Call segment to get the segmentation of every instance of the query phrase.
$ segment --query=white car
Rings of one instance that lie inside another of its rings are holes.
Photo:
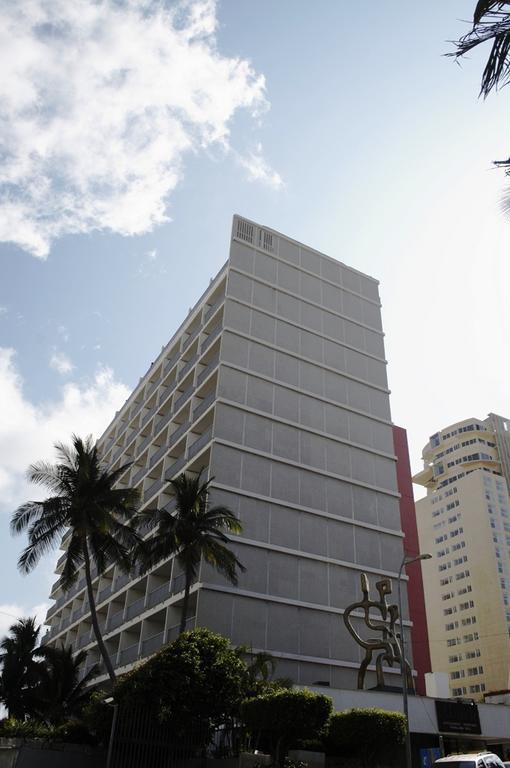
[[[453,754],[447,757],[440,758],[434,762],[433,766],[437,766],[437,768],[504,768],[504,764],[498,756],[492,753],[486,752],[479,753]]]

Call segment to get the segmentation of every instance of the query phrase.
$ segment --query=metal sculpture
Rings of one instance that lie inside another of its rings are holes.
[[[352,603],[345,609],[343,617],[346,627],[353,638],[365,651],[365,656],[360,665],[358,673],[358,689],[363,689],[367,668],[372,662],[374,652],[379,651],[375,660],[377,687],[385,688],[383,662],[390,667],[401,662],[401,648],[400,635],[396,630],[396,624],[399,617],[398,607],[394,604],[388,605],[385,597],[392,593],[392,584],[390,578],[385,578],[378,581],[375,586],[379,595],[379,600],[371,600],[369,595],[370,589],[367,574],[361,573],[361,582],[362,600]],[[362,610],[365,625],[371,630],[380,634],[380,636],[365,639],[357,632],[352,623],[351,616],[357,610]],[[410,664],[405,660],[407,686],[412,690],[414,686]],[[371,610],[380,613],[376,619],[371,614]]]

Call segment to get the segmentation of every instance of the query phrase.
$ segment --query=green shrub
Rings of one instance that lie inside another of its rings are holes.
[[[256,738],[268,741],[276,762],[282,765],[286,751],[294,740],[315,739],[319,737],[329,718],[332,707],[331,699],[321,694],[315,694],[307,690],[284,690],[270,692],[244,701],[241,708],[241,716],[247,727]]]
[[[0,736],[10,738],[22,738],[26,739],[39,738],[48,738],[51,731],[51,728],[39,722],[32,720],[23,721],[12,718],[7,718],[0,721]]]
[[[105,746],[108,744],[110,736],[113,716],[113,706],[106,703],[107,694],[96,691],[92,693],[88,702],[83,708],[82,719],[91,734],[94,736],[96,743]]]
[[[368,709],[354,709],[336,713],[331,716],[327,730],[324,737],[324,745],[327,753],[338,757],[353,758],[357,760],[363,768],[389,764],[393,765],[397,763],[401,753],[402,746],[405,742],[406,726],[404,716],[398,712],[390,712],[375,708]]]
[[[49,737],[50,741],[78,744],[96,745],[97,741],[86,725],[86,724],[80,721],[68,721],[60,725],[53,727]]]
[[[129,673],[115,686],[114,693],[115,700],[124,706],[149,709],[157,716],[160,722],[171,722],[175,732],[192,730],[205,736],[209,728],[227,722],[238,715],[246,677],[246,665],[226,638],[203,627],[180,635],[176,641],[163,649],[145,663]]]

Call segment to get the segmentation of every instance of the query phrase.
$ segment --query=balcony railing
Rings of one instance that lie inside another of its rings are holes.
[[[194,390],[194,386],[192,385],[185,390],[175,402],[173,410],[175,414],[179,409],[190,397]]]
[[[158,479],[150,485],[143,495],[143,499],[144,503],[146,502],[159,491],[164,484],[166,480]]]
[[[177,379],[178,381],[182,380],[193,367],[198,359],[198,355],[194,355],[183,367],[179,372]]]
[[[158,405],[156,402],[143,417],[142,420],[141,425],[142,429],[145,425],[155,413],[157,411]]]
[[[188,452],[188,461],[200,451],[207,443],[211,441],[212,437],[212,428],[203,434],[189,447]]]
[[[204,316],[204,323],[206,323],[209,319],[216,311],[222,304],[224,301],[224,296],[222,295],[206,312]]]
[[[145,399],[148,400],[160,383],[159,377],[156,381],[150,384]]]
[[[119,665],[122,666],[133,662],[137,660],[139,655],[138,653],[139,643],[136,643],[120,651],[119,660]]]
[[[151,442],[153,438],[152,434],[148,434],[142,441],[138,447],[137,452],[138,457],[142,452],[143,452],[147,445]]]
[[[147,472],[147,468],[148,467],[144,466],[136,472],[131,481],[131,485],[136,485],[142,478],[146,473]]]
[[[196,421],[207,409],[215,400],[215,392],[211,393],[200,402],[194,410],[192,417],[192,421]]]
[[[169,582],[163,584],[150,592],[148,598],[148,607],[151,608],[163,602],[170,595],[169,588]]]
[[[184,343],[182,349],[182,353],[184,353],[189,347],[197,337],[200,332],[201,328],[200,324],[196,329],[193,330]]]
[[[191,421],[186,421],[171,434],[168,439],[168,447],[173,446],[182,435],[184,435],[191,425]]]
[[[209,334],[206,339],[202,342],[201,349],[202,354],[210,347],[212,343],[219,334],[222,328],[222,321],[218,322],[211,330]]]
[[[172,416],[172,411],[171,411],[166,414],[160,419],[156,422],[154,430],[154,434],[157,435],[164,427],[170,420]]]
[[[143,610],[145,601],[145,595],[136,600],[130,605],[126,608],[126,619],[130,619],[134,617],[139,615]]]
[[[111,631],[117,628],[123,623],[124,609],[122,608],[115,613],[111,615],[107,623],[107,631]]]
[[[142,640],[141,655],[143,656],[147,656],[155,652],[161,648],[164,643],[164,630],[158,633],[143,641]]]
[[[91,640],[91,634],[92,633],[88,632],[86,633],[81,635],[78,639],[77,644],[77,648],[81,648],[88,644]]]
[[[149,462],[149,468],[152,468],[157,461],[165,454],[168,449],[168,445],[166,443],[159,447],[158,450],[150,457]]]
[[[117,578],[114,583],[114,586],[113,591],[115,592],[122,588],[123,587],[129,582],[130,578],[129,574],[127,574],[121,573]]]
[[[168,629],[166,633],[166,643],[170,643],[174,641],[179,635],[180,628],[180,624],[176,624]],[[193,629],[195,625],[196,619],[196,615],[187,619],[185,623],[185,631],[189,631]]]
[[[98,602],[101,602],[105,600],[111,593],[112,589],[112,584],[109,584],[100,591],[98,595]]]
[[[170,480],[184,467],[187,461],[187,457],[183,455],[183,457],[174,462],[167,470],[165,473],[165,479]]]
[[[215,357],[214,360],[209,363],[200,373],[197,378],[197,386],[199,386],[212,372],[218,365],[219,361],[219,357]]]
[[[180,356],[180,352],[176,352],[169,360],[165,365],[164,370],[165,377],[174,366],[178,360]]]
[[[171,594],[175,594],[184,590],[185,589],[186,577],[184,573],[182,573],[172,579],[171,586]]]

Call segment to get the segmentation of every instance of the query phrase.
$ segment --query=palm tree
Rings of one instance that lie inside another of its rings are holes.
[[[492,40],[492,47],[483,72],[481,84],[481,95],[487,96],[493,88],[506,85],[510,82],[510,2],[505,2],[501,0],[478,0],[474,11],[472,29],[456,42],[456,51],[451,54],[457,58],[461,57],[470,52],[479,45]]]
[[[80,716],[82,708],[89,698],[90,691],[85,688],[97,673],[98,665],[93,665],[84,676],[80,676],[80,668],[87,656],[87,651],[81,651],[73,656],[72,646],[62,647],[40,647],[39,652],[44,660],[41,666],[39,677],[39,683],[35,689],[34,714],[41,720],[51,724],[58,724],[71,717]]]
[[[182,474],[170,482],[176,501],[175,511],[170,512],[166,510],[148,510],[140,513],[138,520],[143,524],[155,519],[157,526],[155,535],[146,542],[146,550],[141,559],[146,570],[162,560],[175,555],[185,574],[185,585],[180,624],[180,634],[185,628],[191,584],[196,576],[202,558],[230,580],[233,584],[237,584],[237,569],[245,571],[243,566],[228,547],[229,539],[225,531],[237,534],[242,531],[242,525],[230,509],[224,506],[208,507],[209,488],[213,478],[207,481],[202,481],[202,471],[196,476]]]
[[[107,565],[115,561],[126,573],[132,568],[132,550],[142,542],[135,529],[127,520],[136,513],[139,498],[136,489],[114,487],[129,464],[110,472],[101,462],[97,450],[90,436],[83,440],[73,434],[71,448],[60,443],[55,444],[58,460],[56,464],[39,462],[30,466],[27,475],[30,481],[46,487],[52,495],[43,501],[28,501],[14,512],[11,522],[11,533],[18,534],[27,529],[29,543],[19,558],[18,565],[21,572],[27,574],[36,566],[42,556],[58,544],[68,528],[71,532],[61,579],[63,590],[68,590],[77,579],[80,567],[84,566],[91,620],[99,649],[111,681],[115,682],[115,674],[99,628],[91,577],[91,560],[101,573]]]
[[[38,638],[40,627],[36,625],[36,619],[31,617],[20,619],[9,628],[9,635],[0,642],[0,661],[2,668],[0,679],[0,699],[8,711],[9,716],[21,720],[32,713],[33,695],[39,680],[41,664],[35,659],[38,655]]]

